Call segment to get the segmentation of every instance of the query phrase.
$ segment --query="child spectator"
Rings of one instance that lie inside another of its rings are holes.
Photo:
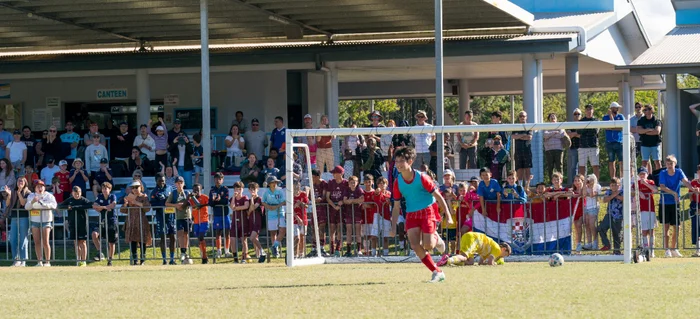
[[[152,120],[149,120],[148,125],[148,133],[153,139],[155,143],[155,160],[162,166],[168,165],[168,135],[165,124],[162,118],[158,118],[160,125],[156,129],[155,135],[151,130],[152,126]]]
[[[57,177],[53,177],[51,183],[51,192],[54,196],[57,202],[63,202],[64,200],[64,193],[62,188],[60,184],[60,179]],[[58,217],[56,218],[61,218],[62,220],[62,217]]]
[[[692,193],[690,206],[691,226],[691,240],[692,244],[697,245],[698,241],[700,241],[700,233],[698,227],[700,227],[698,220],[700,219],[700,215],[698,212],[700,206],[697,204],[700,203],[700,165],[697,165],[696,171],[698,178],[697,178],[690,182],[692,187],[689,191]],[[700,248],[698,248],[693,256],[696,257],[700,257]],[[650,238],[649,246],[653,248],[653,237]],[[654,232],[650,231],[650,236],[653,236]],[[698,107],[699,104],[693,105]],[[653,202],[649,204],[653,205]]]
[[[222,236],[224,239],[224,255],[229,255],[230,239],[230,234],[228,234],[231,222],[228,210],[229,198],[229,190],[223,185],[224,175],[218,171],[214,176],[215,185],[212,186],[209,193],[209,204],[212,208],[214,221],[212,227],[215,233],[215,239],[216,251],[215,258],[221,258],[222,254],[221,250],[222,246]]]
[[[348,182],[343,179],[344,170],[342,166],[336,166],[331,172],[334,178],[327,183],[324,196],[329,206],[329,221],[331,225],[330,230],[331,243],[330,244],[331,254],[333,254],[337,257],[340,257],[340,252],[341,248],[340,243],[341,239],[338,233],[341,213],[341,208],[343,204],[343,197],[348,187]]]
[[[110,182],[105,182],[100,186],[101,193],[97,196],[92,208],[100,213],[101,228],[101,232],[108,242],[108,261],[107,266],[112,266],[112,261],[115,251],[115,245],[118,239],[119,230],[118,225],[117,216],[114,211],[116,205],[117,199],[115,195],[111,194],[112,186]],[[92,236],[94,244],[95,243],[99,250],[101,250],[100,233],[100,228],[96,229],[93,229]]]
[[[352,176],[348,181],[348,185],[343,196],[343,212],[344,222],[346,226],[346,250],[345,257],[352,257],[352,251],[355,251],[355,256],[362,256],[362,249],[361,245],[362,241],[361,236],[361,226],[363,223],[363,214],[361,206],[364,199],[364,193],[362,189],[358,187],[359,180],[356,176]],[[353,241],[353,233],[355,241]]]
[[[509,153],[505,149],[500,136],[494,136],[493,143],[491,149],[492,154],[491,156],[490,169],[493,177],[500,183],[503,181],[503,177],[505,172],[505,165],[510,161],[510,157]]]
[[[259,234],[261,229],[263,217],[263,208],[262,201],[258,194],[259,185],[254,182],[248,183],[248,189],[251,195],[249,209],[247,214],[248,224],[249,225],[248,229],[249,235],[254,247],[256,256],[259,263],[264,263],[266,259],[266,255],[259,240]],[[244,241],[244,250],[247,251],[247,241]]]
[[[285,207],[286,203],[285,194],[283,190],[277,187],[280,182],[276,176],[270,176],[266,182],[269,191],[263,195],[262,202],[267,215],[267,228],[273,241],[272,254],[275,258],[279,258],[281,256],[280,249],[280,241],[283,240],[286,230]]]
[[[198,184],[200,176],[203,172],[204,153],[203,148],[201,144],[201,135],[196,133],[193,137],[194,143],[192,159],[194,166],[195,178],[193,183]]]
[[[547,199],[556,200],[567,197],[570,194],[568,189],[562,185],[563,180],[563,176],[560,172],[556,172],[552,174],[552,187],[547,188],[545,198]]]
[[[470,180],[469,185],[465,185],[464,193],[458,189],[458,199],[460,202],[459,214],[458,216],[460,229],[458,239],[462,235],[473,230],[473,212],[477,209],[479,209],[479,195],[477,194],[477,190],[479,179],[473,176]],[[457,254],[461,250],[459,240],[457,240],[456,248]]]
[[[190,195],[188,191],[184,190],[185,182],[184,178],[182,176],[178,176],[175,183],[175,189],[170,194],[166,202],[166,207],[171,207],[175,208],[176,222],[177,236],[181,254],[180,257],[181,264],[189,264],[189,257],[188,253],[189,241],[189,234],[192,229],[192,213],[189,206],[189,199]]]
[[[479,197],[481,212],[484,216],[488,216],[489,212],[487,206],[487,201],[491,202],[495,201],[497,206],[496,209],[496,213],[500,213],[501,209],[501,197],[502,189],[497,180],[490,178],[492,177],[491,172],[489,168],[484,167],[480,171],[480,176],[482,180],[478,185],[477,192]]]
[[[175,186],[175,182],[177,178],[178,177],[179,177],[178,171],[175,165],[170,166],[169,164],[167,167],[164,164],[160,163],[161,167],[161,172],[165,177],[165,182],[167,187],[174,188]]]
[[[93,191],[96,198],[99,193],[101,185],[106,182],[112,183],[112,170],[108,166],[108,161],[107,157],[100,160],[100,169],[96,172],[92,172],[90,177]]]
[[[306,227],[308,226],[307,215],[307,209],[309,202],[307,194],[301,191],[301,186],[299,181],[294,181],[294,236],[295,258],[300,258],[304,257],[305,243]]]
[[[517,172],[512,170],[507,173],[507,182],[504,186],[502,200],[512,203],[516,203],[523,204],[527,201],[527,195],[524,188],[520,185],[517,184]]]
[[[243,194],[243,183],[239,181],[233,184],[234,196],[235,197],[231,198],[230,206],[233,212],[232,220],[232,224],[230,232],[233,240],[233,245],[232,247],[234,260],[235,264],[239,262],[238,249],[238,240],[239,238],[243,239],[246,226],[244,222],[244,215],[247,215],[250,205],[249,198]],[[247,250],[243,250],[241,263],[246,263],[248,258]],[[247,218],[245,220],[247,223]]]
[[[262,170],[260,175],[261,175],[262,182],[264,187],[268,187],[265,185],[266,181],[272,177],[278,178],[280,174],[280,170],[276,167],[275,166],[275,159],[271,158],[268,158],[266,162],[266,167]]]
[[[529,196],[530,202],[531,204],[538,203],[542,203],[545,201],[546,195],[546,187],[545,183],[539,182],[536,186],[535,192],[529,191],[528,198]]]
[[[209,197],[201,193],[202,189],[202,184],[194,183],[192,191],[192,195],[190,199],[190,205],[192,208],[193,231],[198,240],[203,265],[208,263],[207,249],[205,238],[209,228],[208,198]]]
[[[623,191],[622,191],[619,178],[613,177],[610,184],[610,189],[605,192],[605,197],[603,198],[603,202],[608,204],[607,212],[597,229],[603,245],[600,251],[606,251],[610,250],[610,242],[607,236],[607,231],[612,229],[612,235],[614,251],[614,254],[619,255],[620,251],[623,215]]]
[[[156,224],[155,229],[155,235],[160,238],[160,247],[163,265],[167,265],[166,252],[166,237],[169,241],[170,257],[170,265],[176,265],[175,261],[176,243],[175,237],[176,233],[176,223],[175,214],[171,213],[166,213],[164,209],[168,197],[172,189],[166,185],[165,176],[161,173],[157,173],[155,177],[156,183],[156,187],[150,192],[150,202],[154,210]]]
[[[391,236],[391,214],[392,216],[391,207],[391,193],[387,190],[388,184],[387,178],[379,177],[376,183],[376,188],[372,197],[372,201],[376,206],[378,211],[374,214],[371,235],[375,238],[382,237],[383,241],[383,256],[388,256],[389,252],[389,245],[388,241]]]
[[[372,227],[377,209],[377,207],[373,200],[375,191],[374,190],[374,177],[370,174],[366,174],[363,181],[364,187],[364,197],[363,201],[364,203],[362,208],[364,223],[362,226],[362,236],[364,237],[363,246],[365,249],[364,253],[374,257],[376,256],[377,248],[377,236],[372,234]],[[367,251],[368,248],[371,251]]]
[[[82,190],[85,190],[86,195],[88,190],[87,185],[89,181],[89,175],[83,168],[83,161],[78,156],[73,162],[72,168],[69,173],[69,180],[72,187],[78,187]]]
[[[638,170],[638,181],[632,186],[638,189],[639,197],[640,224],[642,231],[642,244],[645,249],[650,249],[653,259],[654,235],[654,230],[656,227],[656,215],[655,211],[654,194],[658,191],[653,180],[647,179],[648,175],[648,171],[646,167],[640,167]],[[693,203],[697,206],[697,202],[695,196],[693,196],[691,204],[691,214],[693,210]],[[700,186],[700,182],[695,180],[690,184],[695,187]],[[697,236],[692,237],[697,239]]]
[[[72,190],[71,197],[59,204],[58,208],[68,210],[68,216],[71,234],[74,234],[76,240],[75,243],[76,256],[78,260],[77,266],[82,267],[87,266],[87,244],[86,244],[88,233],[88,227],[87,222],[88,218],[87,213],[87,209],[91,208],[92,204],[89,200],[82,196],[82,190],[78,187],[73,187]]]
[[[572,187],[570,193],[571,201],[570,206],[572,211],[570,213],[574,222],[574,234],[575,236],[574,241],[578,250],[580,245],[582,249],[583,248],[581,244],[583,233],[583,213],[585,204],[584,193],[584,183],[585,177],[582,175],[578,175],[574,177]]]
[[[70,194],[71,192],[71,183],[69,178],[70,174],[70,173],[67,169],[68,164],[66,160],[62,160],[59,162],[59,166],[60,170],[54,175],[59,179],[59,186],[64,194]]]
[[[595,174],[591,174],[586,177],[586,183],[583,191],[585,198],[584,222],[586,233],[586,244],[583,245],[583,249],[592,250],[598,250],[598,245],[596,230],[600,207],[598,200],[598,197],[601,191],[601,187],[598,182],[597,178]]]
[[[30,189],[34,189],[34,181],[38,180],[39,178],[38,174],[35,173],[34,168],[31,164],[27,164],[25,167],[25,172],[24,176],[26,180],[27,178],[28,184],[28,188]]]
[[[326,238],[326,226],[328,223],[329,218],[328,213],[328,206],[325,202],[325,191],[328,184],[320,178],[320,169],[312,169],[312,183],[316,205],[317,220],[319,229],[318,233],[320,237],[321,255],[324,257],[329,257],[325,250]],[[316,247],[313,247],[309,257],[317,256]],[[316,233],[312,228],[312,232],[315,236]],[[313,227],[313,223],[310,225]]]

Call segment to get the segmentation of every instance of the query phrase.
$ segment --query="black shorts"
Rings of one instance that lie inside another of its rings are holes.
[[[676,204],[671,204],[665,205],[659,204],[658,220],[663,224],[678,225],[678,219],[677,208]]]
[[[87,240],[88,236],[87,226],[83,220],[83,222],[79,222],[71,221],[69,219],[70,230],[76,240]]]
[[[515,165],[516,169],[521,169],[532,168],[533,164],[532,163],[532,153],[530,149],[519,151],[518,151],[516,147],[515,156]]]
[[[192,220],[190,219],[177,219],[176,223],[177,231],[184,231],[187,233],[193,232],[192,231]]]
[[[447,234],[446,239],[449,241],[455,241],[457,238],[457,229],[445,229],[447,230]]]
[[[119,232],[118,225],[112,221],[104,221],[101,226],[97,223],[90,223],[90,226],[93,232],[100,234],[101,229],[101,236],[106,239],[109,243],[113,244],[117,243],[118,239]]]

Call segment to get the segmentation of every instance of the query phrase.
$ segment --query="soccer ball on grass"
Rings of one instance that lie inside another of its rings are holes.
[[[549,264],[551,267],[555,267],[562,266],[564,263],[564,259],[562,255],[558,253],[553,253],[549,258]]]

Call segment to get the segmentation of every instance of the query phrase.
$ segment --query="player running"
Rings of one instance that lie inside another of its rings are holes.
[[[453,266],[474,265],[476,255],[480,255],[479,265],[500,265],[504,264],[503,258],[510,256],[512,252],[511,247],[506,243],[497,243],[486,235],[482,233],[469,232],[461,236],[460,248],[462,249],[460,254],[454,256],[444,255],[437,265],[440,266],[449,265]]]
[[[411,148],[404,148],[395,153],[395,165],[399,172],[393,186],[393,195],[395,200],[393,209],[391,234],[393,238],[401,210],[400,205],[400,200],[403,196],[406,201],[406,228],[411,246],[417,256],[432,273],[432,279],[428,282],[435,283],[445,281],[445,275],[436,265],[429,253],[437,245],[439,238],[436,233],[436,218],[438,206],[444,212],[448,211],[446,203],[432,180],[425,174],[412,169],[412,165],[416,156],[415,150]],[[450,214],[446,214],[448,224],[453,222]]]

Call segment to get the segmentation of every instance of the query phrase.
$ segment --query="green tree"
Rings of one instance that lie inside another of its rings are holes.
[[[695,89],[700,88],[700,80],[695,76],[688,74],[678,74],[677,76],[678,84],[678,88],[681,89]]]
[[[339,122],[341,126],[349,126],[353,123],[360,127],[368,126],[370,123],[368,116],[371,113],[370,100],[344,100],[339,102]],[[396,99],[388,99],[384,100],[374,100],[374,109],[382,114],[385,120],[395,117],[396,113],[400,113],[401,109]]]

